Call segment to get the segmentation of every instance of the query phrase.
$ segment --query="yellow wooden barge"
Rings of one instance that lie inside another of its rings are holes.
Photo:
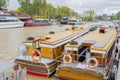
[[[38,37],[37,37],[33,40],[26,40],[24,43],[26,50],[22,55],[20,54],[18,58],[15,61],[15,62],[18,66],[19,63],[22,67],[27,67],[27,70],[29,74],[37,75],[40,76],[49,77],[49,75],[50,75],[55,71],[58,64],[56,61],[57,60],[61,58],[62,57],[61,54],[62,53],[64,49],[63,49],[65,44],[72,40],[85,34],[90,30],[88,29],[77,29],[73,30],[66,30],[54,33],[55,32],[50,32],[50,34],[45,35]],[[31,56],[34,49],[38,49],[40,51],[42,58],[38,62],[34,62]]]
[[[60,79],[71,80],[116,80],[117,70],[118,70],[119,58],[119,51],[118,44],[117,33],[115,29],[107,29],[105,33],[100,33],[100,31],[98,30],[91,32],[83,36],[73,40],[73,41],[65,45],[65,51],[63,59],[63,63],[57,67],[56,76],[60,78]],[[70,56],[67,56],[68,55]]]

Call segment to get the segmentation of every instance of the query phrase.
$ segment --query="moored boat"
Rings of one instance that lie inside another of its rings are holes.
[[[38,19],[32,18],[28,18],[24,25],[25,27],[29,27],[40,26],[48,26],[52,25],[49,21],[48,19]]]
[[[66,30],[58,32],[49,32],[49,34],[48,35],[44,35],[39,37],[29,37],[28,40],[25,41],[23,46],[20,51],[21,51],[22,55],[18,55],[20,56],[16,59],[15,58],[15,62],[17,65],[15,67],[19,64],[22,66],[20,67],[27,67],[27,73],[31,74],[45,77],[49,77],[53,72],[55,72],[57,65],[58,65],[57,60],[60,60],[62,56],[63,55],[61,55],[64,49],[63,48],[64,45],[70,41],[76,38],[85,34],[90,30],[88,29],[75,29],[73,30]]]
[[[69,43],[65,45],[65,52],[63,58],[63,63],[60,64],[62,65],[59,65],[56,72],[56,76],[63,80],[116,80],[117,73],[118,69],[119,61],[119,55],[118,38],[117,33],[115,29],[100,29],[87,34],[82,37],[76,39]]]
[[[20,20],[19,19],[14,17],[10,14],[6,14],[0,11],[0,28],[10,28],[23,27],[24,25],[24,23]]]

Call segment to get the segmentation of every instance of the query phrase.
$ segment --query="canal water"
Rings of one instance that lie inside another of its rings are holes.
[[[53,26],[36,27],[30,27],[16,28],[0,29],[0,61],[4,61],[13,62],[16,57],[18,57],[18,50],[20,46],[22,41],[26,40],[26,38],[31,36],[35,37],[40,36],[46,34],[47,34],[51,31],[57,32],[58,31],[64,30],[70,28],[70,27],[68,24],[67,26],[63,25],[55,25]],[[42,77],[39,77],[31,75],[27,75],[26,78],[26,80],[58,80],[56,77],[52,76],[51,77],[47,79]],[[118,76],[119,76],[117,80],[120,80],[120,70],[117,72],[119,72]]]

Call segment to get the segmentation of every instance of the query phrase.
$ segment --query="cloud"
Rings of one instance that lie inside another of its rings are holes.
[[[9,0],[8,7],[7,6],[8,10],[15,10],[20,7],[20,6],[17,0]]]
[[[120,8],[120,2],[119,4],[120,0],[47,0],[47,2],[53,4],[55,6],[62,5],[67,6],[73,9],[77,12],[81,12],[80,13],[86,10],[93,9],[91,10],[95,10],[98,14],[104,14],[102,13],[110,14],[115,13],[119,11],[120,11],[119,6]]]
[[[120,11],[120,7],[119,9],[120,5],[120,0],[46,0],[47,2],[52,4],[52,5],[56,7],[59,6],[67,6],[76,11],[77,12],[81,13],[82,12],[86,10],[93,9],[91,10],[95,10],[98,14],[104,14],[102,13],[110,14],[115,13],[119,11]],[[19,6],[18,2],[16,1],[18,0],[8,0],[10,1],[8,9],[10,10],[14,10],[18,8]]]

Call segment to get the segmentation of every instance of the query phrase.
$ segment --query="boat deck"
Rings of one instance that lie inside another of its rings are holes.
[[[57,32],[53,34],[50,34],[39,37],[36,38],[39,39],[45,39],[45,40],[40,43],[44,44],[56,44],[66,40],[70,38],[79,34],[82,34],[89,31],[86,29],[79,29],[77,30],[68,30]],[[48,39],[46,39],[46,38],[47,38]]]
[[[78,45],[72,45],[74,44],[70,45],[72,44],[67,44],[66,47],[76,47],[76,48],[80,46],[84,43],[92,44],[91,48],[92,50],[96,50],[107,51],[108,50],[110,45],[112,44],[115,39],[117,35],[117,33],[115,29],[106,29],[108,30],[104,33],[99,33],[99,30],[97,30],[88,34],[85,35],[85,36],[75,39],[74,41],[78,42]]]
[[[42,59],[37,63],[41,63],[46,64],[50,63],[54,61],[53,59],[44,58],[40,58]],[[29,56],[19,56],[18,60],[19,59],[29,61],[33,62],[32,57],[28,55]]]

